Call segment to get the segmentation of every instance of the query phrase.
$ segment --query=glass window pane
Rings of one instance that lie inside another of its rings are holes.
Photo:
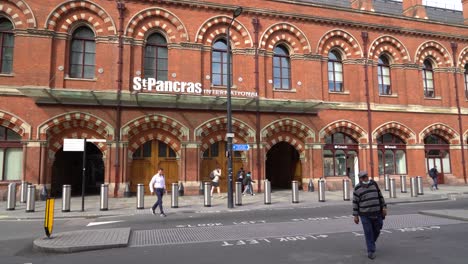
[[[289,79],[289,73],[288,69],[283,69],[282,72],[281,77],[284,79]]]
[[[147,46],[145,49],[145,57],[148,58],[155,58],[156,56],[156,50],[155,48],[151,46]]]
[[[346,156],[344,151],[343,150],[339,150],[335,152],[335,171],[336,175],[341,176],[346,176]]]
[[[157,64],[158,70],[167,70],[168,66],[167,62],[169,62],[165,59],[158,59],[158,66]]]
[[[386,151],[385,152],[385,162],[384,167],[385,165],[385,174],[395,174],[394,158],[394,154],[393,151],[389,150],[388,150]]]
[[[384,84],[389,85],[390,83],[390,77],[386,76],[388,77],[385,77],[383,78]]]
[[[378,171],[379,175],[384,175],[384,164],[383,153],[382,151],[378,151]]]
[[[334,176],[333,156],[333,155],[332,151],[328,150],[324,150],[323,155],[324,155],[323,159],[324,173],[325,176]]]
[[[280,88],[281,86],[281,79],[279,78],[275,78],[274,81],[274,88]]]
[[[168,57],[168,50],[167,48],[159,47],[158,48],[158,58],[160,58],[167,59]]]
[[[157,80],[167,81],[168,79],[168,71],[159,71],[158,69],[157,76]]]
[[[345,142],[344,137],[346,136],[342,133],[335,133],[333,136],[334,142],[332,143],[337,144],[344,144]]]
[[[142,157],[151,157],[152,147],[152,141],[148,141],[144,143],[142,151],[143,151],[142,155],[144,156]]]
[[[219,63],[213,63],[212,66],[212,72],[215,74],[220,74],[221,72],[221,64]]]
[[[343,77],[342,73],[338,72],[336,72],[335,75],[335,81],[337,82],[341,82],[343,81]]]
[[[282,82],[282,87],[283,89],[287,89],[291,88],[289,86],[289,79],[283,79]]]
[[[155,71],[153,69],[149,69],[145,68],[144,73],[144,77],[149,78],[155,78]]]
[[[155,69],[155,65],[154,62],[155,62],[154,58],[145,58],[144,60],[144,64],[145,70],[152,69],[154,70]]]
[[[169,147],[169,153],[168,157],[174,158],[178,156],[176,154],[175,151],[171,148]]]
[[[213,80],[212,81],[213,85],[221,85],[221,75],[219,74],[213,74],[212,77]]]
[[[74,36],[75,38],[92,39],[94,38],[94,32],[90,29],[87,27],[80,27],[74,32]]]
[[[219,142],[215,142],[217,143],[212,144],[210,148],[211,148],[211,157],[218,157],[219,153]]]
[[[3,60],[2,67],[0,72],[3,73],[11,73],[13,70],[13,61],[11,60]]]
[[[95,53],[95,42],[93,41],[86,41],[85,44],[85,51],[89,53]]]
[[[94,68],[96,67],[92,66],[84,66],[84,73],[83,78],[90,79],[94,78]]]
[[[85,56],[85,65],[95,65],[95,54],[91,53],[86,53]]]
[[[450,156],[448,152],[444,152],[443,154],[442,152],[442,159],[443,169],[443,173],[451,173]]]
[[[223,74],[222,77],[222,83],[223,87],[225,85],[227,85],[227,74]],[[232,85],[232,80],[231,83]]]
[[[333,83],[334,79],[334,73],[332,72],[328,72],[328,78],[329,82]]]
[[[279,78],[281,75],[281,68],[279,68],[275,67],[274,69],[273,67],[273,75],[275,78]]]
[[[22,169],[22,160],[23,156],[22,149],[16,148],[10,148],[12,149],[7,149],[5,155],[5,180],[19,180],[21,179]]]
[[[2,57],[3,55],[3,60],[13,60],[13,48],[11,47],[4,47],[3,50]]]
[[[72,43],[71,51],[74,51],[83,52],[83,46],[84,42],[80,40],[73,40]]]
[[[167,144],[164,143],[160,141],[158,141],[158,157],[166,157],[167,153],[167,146],[168,148]]]
[[[341,72],[343,71],[343,67],[341,63],[334,63],[336,73],[337,72]]]
[[[83,58],[84,54],[80,52],[72,52],[71,57],[71,64],[79,64],[81,65],[83,61]]]
[[[328,134],[325,138],[325,144],[332,144],[332,137],[329,135]]]
[[[7,136],[7,140],[10,141],[19,141],[21,140],[21,136],[14,131],[10,129],[7,128],[6,130]]]
[[[406,165],[406,158],[405,151],[401,150],[397,150],[396,153],[395,159],[396,165],[396,173],[399,174],[407,174]]]
[[[81,78],[82,76],[82,66],[80,65],[71,65],[70,73],[70,77],[75,78]]]

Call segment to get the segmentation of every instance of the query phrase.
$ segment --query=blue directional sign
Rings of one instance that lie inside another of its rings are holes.
[[[233,151],[248,151],[250,148],[248,144],[233,144]]]

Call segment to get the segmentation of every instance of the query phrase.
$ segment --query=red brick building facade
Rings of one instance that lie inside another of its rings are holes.
[[[81,188],[81,153],[63,151],[64,138],[105,139],[105,142],[87,143],[87,192],[92,193],[102,183],[108,183],[114,195],[122,195],[127,185],[134,191],[137,183],[147,183],[158,167],[164,167],[169,182],[183,182],[187,192],[197,192],[200,182],[209,180],[208,173],[218,165],[223,169],[222,183],[226,183],[226,100],[227,52],[226,31],[236,7],[243,6],[243,13],[233,21],[231,29],[234,143],[249,144],[251,149],[234,154],[234,173],[240,166],[251,172],[258,185],[266,178],[277,188],[289,188],[291,180],[298,180],[305,185],[324,176],[330,188],[340,188],[342,179],[356,175],[359,170],[367,170],[378,180],[383,174],[426,177],[428,169],[437,165],[442,181],[448,184],[466,184],[466,146],[468,138],[468,26],[468,8],[463,12],[423,6],[421,1],[360,0],[338,1],[239,0],[232,4],[225,1],[154,0],[126,1],[96,0],[59,1],[19,0],[0,0],[0,189],[4,190],[9,182],[24,180],[59,194],[62,184],[71,184],[75,191]],[[135,77],[145,78],[152,77],[172,87],[173,93],[133,89]],[[201,85],[201,94],[181,90],[195,85]]]

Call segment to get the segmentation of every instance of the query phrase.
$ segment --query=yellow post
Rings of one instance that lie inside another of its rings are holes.
[[[51,236],[53,227],[54,219],[54,205],[55,199],[53,198],[47,198],[46,202],[45,215],[45,219],[44,224],[45,232],[48,238]]]

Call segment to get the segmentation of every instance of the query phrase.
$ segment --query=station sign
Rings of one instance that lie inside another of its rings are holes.
[[[233,144],[233,151],[247,151],[251,148],[250,147],[248,144]]]

